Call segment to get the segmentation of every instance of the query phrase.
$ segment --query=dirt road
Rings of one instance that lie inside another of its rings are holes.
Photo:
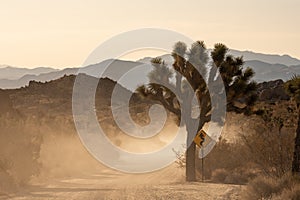
[[[154,199],[203,199],[207,200],[214,199],[240,199],[239,197],[243,186],[206,183],[185,183],[183,180],[183,171],[174,166],[170,166],[157,172],[137,175],[129,174],[125,174],[108,169],[103,169],[100,173],[69,178],[43,181],[43,182],[36,180],[33,186],[17,194],[11,194],[8,196],[2,195],[0,199],[25,200],[66,200],[82,200],[86,199],[90,200],[123,199],[127,200],[136,199],[143,199],[147,200]]]

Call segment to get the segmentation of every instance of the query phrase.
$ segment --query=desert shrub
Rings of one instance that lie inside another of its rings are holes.
[[[217,169],[212,172],[211,181],[216,183],[235,184],[246,184],[248,181],[253,175],[248,173],[243,172],[243,170],[239,169],[234,171],[230,171],[225,169]]]
[[[264,176],[259,176],[250,181],[243,195],[244,195],[243,198],[251,200],[256,199],[269,199],[274,198],[281,194],[284,190],[289,190],[293,187],[294,183],[293,177],[291,175],[287,174],[288,175],[284,175],[280,178],[276,178]]]
[[[263,104],[264,114],[261,116],[252,116],[242,117],[238,115],[232,117],[228,123],[230,125],[227,129],[229,130],[234,129],[239,131],[235,135],[234,140],[228,139],[225,133],[224,138],[220,140],[211,152],[204,159],[204,175],[206,179],[210,179],[215,182],[230,183],[243,184],[257,176],[263,175],[267,176],[280,178],[285,174],[291,171],[291,167],[292,163],[295,126],[295,117],[288,112],[287,108],[289,105],[287,101],[276,105],[269,105]],[[201,174],[202,164],[201,160],[197,159],[196,164],[199,174]]]
[[[263,174],[269,176],[280,177],[291,171],[292,162],[294,147],[295,129],[296,119],[287,109],[290,105],[286,102],[282,102],[274,105],[266,105],[264,104],[262,116],[253,116],[247,119],[245,123],[240,127],[244,132],[241,136],[241,140],[246,148],[246,152],[245,156],[259,167]]]
[[[204,158],[204,175],[205,179],[209,179],[214,182],[223,183],[229,183],[244,184],[249,178],[253,177],[253,173],[249,167],[248,161],[244,155],[245,148],[242,144],[236,143],[231,143],[224,139],[222,139],[208,155],[208,156]],[[197,159],[196,164],[198,172],[202,177],[202,161],[199,159]]]
[[[294,186],[290,189],[284,189],[282,193],[279,195],[271,199],[274,200],[299,200],[300,198],[300,184]]]
[[[254,127],[247,124],[247,129],[244,127],[245,134],[241,135],[241,140],[234,142],[229,142],[224,139],[220,140],[211,152],[204,159],[204,175],[205,179],[210,179],[215,182],[243,184],[261,174],[272,177],[280,177],[291,171],[291,166],[293,154],[294,133],[288,131],[284,128],[275,130],[267,128],[265,124],[259,124]],[[202,177],[202,161],[197,158],[196,164],[198,172]],[[254,122],[259,119],[256,118],[252,121]]]
[[[266,131],[262,133],[258,131],[253,132],[242,136],[242,141],[244,142],[246,150],[245,156],[246,156],[248,160],[256,164],[259,169],[265,174],[263,175],[279,177],[288,172],[291,171],[291,166],[293,154],[293,142],[294,138],[293,134],[286,133],[278,133],[270,131]]]
[[[256,178],[249,183],[246,190],[244,194],[244,198],[247,199],[251,200],[258,199],[268,199],[272,197],[272,195],[280,193],[282,190],[278,185],[276,182],[276,180],[272,178],[262,177],[261,178],[260,176]]]
[[[211,180],[214,182],[216,182],[223,183],[228,175],[228,171],[222,168],[223,169],[217,169],[212,172]]]
[[[229,184],[246,184],[248,182],[250,175],[246,173],[244,173],[240,170],[239,170],[228,174],[225,179],[224,182],[224,183]]]

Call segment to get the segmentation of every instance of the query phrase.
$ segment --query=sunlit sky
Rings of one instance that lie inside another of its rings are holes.
[[[227,0],[211,1],[191,0],[185,1],[171,0],[154,0],[150,1],[134,0],[129,1],[115,0],[102,1],[96,0],[0,0],[0,64],[30,68],[42,66],[60,68],[80,66],[92,50],[100,44],[114,35],[134,29],[150,27],[171,29],[186,35],[195,40],[204,40],[208,47],[212,47],[214,43],[221,42],[226,44],[229,48],[241,50],[249,50],[257,52],[275,54],[288,54],[294,57],[300,58],[300,16],[299,12],[300,6],[300,0]],[[126,57],[128,59],[136,59],[135,55]]]

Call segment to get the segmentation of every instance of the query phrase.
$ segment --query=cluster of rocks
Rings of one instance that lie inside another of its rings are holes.
[[[284,81],[280,79],[277,80],[260,83],[258,85],[258,89],[259,101],[264,101],[270,103],[274,103],[278,101],[285,100],[289,100],[290,98],[290,97],[286,92],[284,86]]]

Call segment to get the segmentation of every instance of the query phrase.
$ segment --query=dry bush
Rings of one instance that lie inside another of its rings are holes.
[[[238,167],[239,167],[239,162],[235,162],[238,161],[238,156],[235,155],[238,150],[237,147],[239,146],[230,143],[225,139],[221,139],[215,147],[210,153],[207,157],[204,158],[205,166],[210,168],[211,169],[218,169],[222,168],[228,170],[234,169]]]
[[[179,168],[185,168],[186,164],[186,153],[183,151],[186,149],[186,145],[182,145],[182,149],[181,150],[177,150],[173,149],[172,150],[174,153],[176,157],[177,158],[175,162]]]
[[[263,116],[255,116],[245,117],[236,123],[231,123],[231,126],[237,127],[244,132],[240,132],[240,138],[235,141],[228,142],[226,139],[221,139],[211,152],[204,159],[204,175],[206,180],[210,179],[215,182],[243,184],[261,174],[272,177],[280,177],[291,171],[291,167],[293,155],[293,150],[295,127],[295,117],[288,112],[287,107],[283,102],[282,105],[268,105],[269,107],[264,108],[265,112]],[[202,161],[197,159],[196,165],[201,178],[202,165]]]
[[[249,179],[253,177],[256,172],[249,168],[248,160],[246,160],[245,154],[246,148],[242,144],[236,143],[228,143],[225,139],[221,139],[211,152],[204,159],[204,173],[205,179],[209,179],[215,182],[222,183],[226,183],[245,184]],[[202,161],[198,158],[196,162],[197,169],[199,174],[201,174],[202,165]]]
[[[299,184],[294,186],[290,189],[287,189],[283,190],[283,192],[279,195],[271,199],[274,200],[299,200],[300,198],[300,184]]]
[[[243,194],[243,198],[251,200],[256,199],[270,199],[276,197],[281,194],[284,190],[289,190],[293,187],[295,183],[293,177],[289,174],[285,174],[287,175],[284,175],[280,178],[275,178],[264,176],[259,176],[249,182],[245,191]]]
[[[225,180],[228,175],[228,171],[224,169],[217,169],[213,171],[212,174],[211,179],[213,182],[217,182],[221,183],[225,182]]]
[[[226,139],[221,139],[208,156],[204,158],[204,174],[206,179],[210,179],[216,182],[243,184],[261,174],[272,177],[280,177],[291,171],[291,167],[293,155],[293,150],[295,127],[295,117],[289,113],[287,107],[291,105],[287,102],[283,102],[283,103],[272,105],[263,104],[265,112],[262,116],[250,116],[244,117],[240,121],[241,116],[236,115],[229,123],[231,127],[227,127],[229,131],[233,127],[238,130],[242,131],[238,133],[240,138],[235,137],[237,140],[228,142]],[[197,164],[198,171],[201,175],[202,161],[197,159],[196,165]]]
[[[250,175],[240,170],[237,170],[232,173],[228,174],[224,181],[224,183],[229,184],[246,184],[251,176],[253,176],[253,174]]]
[[[249,181],[250,177],[253,177],[253,174],[250,175],[242,171],[241,169],[231,172],[225,169],[217,169],[212,172],[211,181],[217,183],[233,184],[237,184],[242,185],[240,184],[245,184]]]
[[[263,109],[264,111],[262,115],[249,117],[245,123],[241,125],[241,129],[245,132],[241,136],[243,144],[247,147],[245,156],[259,167],[264,174],[265,175],[279,177],[291,171],[294,146],[293,147],[295,135],[296,121],[297,117],[290,113],[287,108],[291,106],[287,101],[273,105],[264,105]]]
[[[260,176],[256,178],[249,183],[245,192],[244,193],[244,199],[254,200],[255,199],[268,199],[272,197],[272,195],[279,194],[282,190],[278,185],[276,182],[276,180],[272,178],[262,177],[260,177]]]
[[[251,161],[257,165],[260,170],[265,174],[263,175],[279,177],[288,172],[291,171],[292,160],[293,156],[293,148],[294,134],[286,132],[279,132],[268,130],[264,131],[255,131],[242,136],[242,140],[246,146],[247,150],[245,155],[249,161]]]

